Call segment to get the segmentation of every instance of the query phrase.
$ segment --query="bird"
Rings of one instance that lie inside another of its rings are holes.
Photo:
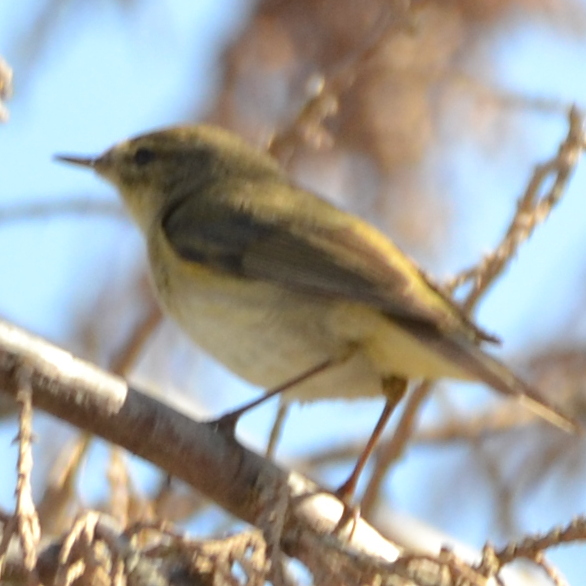
[[[116,187],[130,214],[145,237],[153,283],[162,308],[198,346],[243,379],[273,394],[281,393],[282,400],[306,402],[330,398],[345,399],[384,396],[386,405],[369,443],[340,494],[353,494],[357,479],[384,426],[412,380],[447,378],[482,382],[502,393],[518,398],[540,416],[566,431],[577,431],[579,424],[552,405],[537,391],[481,346],[499,341],[474,323],[440,287],[386,235],[358,216],[333,205],[324,198],[295,184],[277,161],[265,151],[252,146],[238,136],[217,126],[198,124],[157,130],[123,141],[95,157],[56,155],[57,160],[89,168]],[[232,423],[250,406],[232,412]]]

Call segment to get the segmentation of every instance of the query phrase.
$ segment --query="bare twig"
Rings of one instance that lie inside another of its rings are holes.
[[[560,146],[557,155],[550,160],[536,167],[524,193],[517,205],[517,210],[505,235],[498,247],[475,266],[462,272],[446,286],[452,291],[468,282],[473,282],[474,286],[463,304],[463,308],[468,312],[472,310],[480,298],[504,270],[519,248],[531,235],[536,227],[547,218],[564,193],[568,182],[586,145],[583,116],[576,108],[571,108],[568,114],[569,128],[567,136]],[[550,179],[554,179],[551,187],[541,196],[541,192]]]
[[[516,560],[521,558],[530,560],[543,569],[556,586],[568,586],[566,581],[556,568],[550,565],[545,559],[543,552],[552,547],[567,543],[573,543],[586,540],[586,520],[583,516],[572,521],[566,528],[555,528],[545,534],[526,537],[520,542],[511,542],[502,549],[497,551],[492,545],[487,543],[484,547],[482,559],[476,568],[484,576],[496,576],[504,566]]]
[[[27,569],[33,569],[36,563],[36,550],[40,537],[40,527],[37,513],[32,496],[32,487],[31,478],[33,465],[32,448],[33,437],[32,426],[32,390],[30,382],[30,372],[28,366],[22,365],[19,370],[20,386],[16,398],[20,406],[19,429],[18,441],[19,451],[17,466],[18,476],[16,492],[16,507],[15,516],[18,526],[18,534],[24,554],[24,564]]]
[[[75,501],[75,487],[80,466],[90,445],[91,436],[87,434],[81,434],[69,444],[60,450],[59,455],[50,472],[46,481],[42,497],[37,507],[41,526],[42,533],[50,535],[57,534],[64,530],[70,519],[72,505]]]
[[[2,574],[3,566],[11,539],[16,535],[22,550],[24,568],[30,572],[30,585],[39,582],[34,571],[37,560],[37,549],[40,538],[40,526],[38,517],[32,497],[31,473],[33,464],[32,451],[32,391],[30,378],[32,371],[25,359],[15,366],[16,400],[20,407],[18,443],[19,449],[17,466],[16,503],[15,513],[5,526],[0,545],[0,577]]]
[[[528,111],[543,114],[556,114],[566,116],[568,109],[567,102],[560,99],[537,96],[531,96],[496,88],[492,85],[488,85],[464,72],[460,71],[447,71],[449,82],[480,102],[494,106],[495,108],[517,110],[524,113]]]
[[[521,542],[512,542],[500,550],[495,551],[495,556],[501,567],[519,558],[523,558],[534,560],[536,555],[552,547],[567,543],[572,543],[586,540],[586,518],[582,517],[578,517],[571,522],[568,526],[560,528],[555,528],[544,534],[526,537]]]

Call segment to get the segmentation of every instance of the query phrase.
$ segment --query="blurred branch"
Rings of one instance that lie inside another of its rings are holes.
[[[488,577],[498,575],[500,569],[514,560],[527,559],[533,562],[543,570],[555,586],[568,586],[568,583],[558,570],[546,561],[543,554],[544,550],[566,543],[586,540],[586,518],[580,517],[571,522],[568,526],[554,529],[545,534],[529,536],[517,542],[512,542],[498,551],[490,544],[486,544],[483,550],[483,558],[476,568],[480,573]]]
[[[455,71],[450,73],[450,82],[458,89],[472,96],[479,102],[503,109],[510,109],[525,112],[534,112],[544,114],[556,114],[567,116],[568,108],[568,102],[559,99],[534,96],[529,96],[515,92],[495,88],[463,72]]]
[[[86,5],[73,3],[63,0],[42,0],[35,3],[27,9],[27,18],[24,22],[24,27],[15,27],[10,33],[17,32],[10,41],[14,67],[19,75],[19,86],[22,90],[26,84],[31,82],[57,39],[70,38],[71,32],[80,28],[84,19],[100,18],[104,6],[91,3]],[[137,0],[110,0],[107,5],[122,9],[121,16],[136,16],[136,8],[142,4]],[[136,26],[136,18],[129,18],[130,27]],[[93,14],[88,11],[94,10]]]
[[[449,420],[436,425],[411,430],[408,439],[411,446],[437,446],[455,443],[475,443],[481,438],[485,440],[491,436],[496,436],[513,429],[522,429],[536,422],[535,416],[521,405],[512,405],[508,402],[492,409],[483,411],[475,415],[466,414],[460,418],[455,415]],[[294,467],[310,476],[317,474],[319,469],[325,465],[335,465],[355,460],[364,449],[364,440],[356,439],[317,451],[299,461],[294,461]],[[398,444],[398,439],[406,436],[405,430],[397,430],[385,445],[393,456],[392,461],[396,461],[403,452],[402,444]],[[409,413],[398,422],[398,426],[405,426],[419,410],[419,395],[414,401]],[[363,508],[370,509],[370,504],[369,489],[367,489],[362,500]],[[420,391],[418,386],[415,392]]]
[[[12,92],[12,70],[4,60],[0,57],[0,122],[5,122],[8,118],[8,111],[3,102],[11,96]]]
[[[127,375],[129,370],[134,366],[145,344],[161,321],[162,315],[160,308],[157,304],[153,303],[150,308],[150,311],[142,316],[142,320],[136,325],[122,347],[118,352],[111,367],[112,372],[121,376]]]
[[[70,446],[60,451],[45,481],[38,508],[41,525],[45,533],[54,534],[59,533],[72,522],[72,517],[79,508],[75,487],[93,439],[93,435],[83,430]],[[109,364],[109,370],[115,374],[122,376],[126,375],[135,363],[145,343],[160,320],[160,309],[153,301],[149,307],[145,307],[139,318],[119,348],[114,352]],[[118,458],[119,450],[112,449],[109,473],[111,499],[103,508],[116,517],[124,516],[144,518],[145,511],[148,507],[144,500],[137,496],[128,484],[127,471]],[[122,487],[126,483],[127,492]],[[95,322],[95,310],[93,316]]]
[[[98,201],[94,199],[84,198],[53,201],[40,201],[6,207],[0,209],[0,224],[3,223],[41,219],[44,219],[50,216],[71,214],[76,215],[99,214],[117,217],[124,219],[125,217],[122,212],[122,208],[119,203],[106,201]]]
[[[72,444],[60,450],[57,460],[52,466],[44,483],[42,494],[38,499],[37,509],[43,534],[55,535],[63,531],[66,526],[71,523],[71,510],[74,504],[77,505],[76,483],[81,471],[81,465],[89,449],[92,436],[84,432],[76,438]]]
[[[573,520],[567,527],[555,528],[544,534],[526,537],[517,542],[513,542],[501,549],[493,553],[501,566],[509,563],[515,559],[524,558],[535,560],[538,555],[546,549],[566,543],[570,543],[578,541],[584,541],[586,538],[586,517],[580,517]]]
[[[508,431],[514,428],[520,428],[536,421],[535,416],[520,405],[512,405],[508,403],[483,412],[476,415],[468,415],[460,418],[454,417],[450,420],[440,425],[418,430],[411,439],[414,444],[436,446],[453,442],[472,442]]]
[[[323,124],[328,117],[337,113],[339,101],[342,95],[352,87],[365,63],[375,55],[392,30],[405,29],[405,23],[409,13],[410,0],[393,0],[387,3],[382,3],[382,13],[374,30],[362,40],[360,46],[342,60],[336,68],[325,74],[314,78],[314,95],[307,100],[291,123],[272,138],[268,151],[286,165],[300,138],[302,143],[309,142],[318,147],[333,142]]]

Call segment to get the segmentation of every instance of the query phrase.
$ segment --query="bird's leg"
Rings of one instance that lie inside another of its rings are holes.
[[[407,388],[408,382],[406,379],[394,376],[383,380],[382,384],[386,402],[382,413],[365,447],[361,453],[352,472],[347,480],[337,489],[335,494],[346,503],[349,503],[355,491],[358,480],[363,470],[395,408],[404,395]]]
[[[262,396],[238,408],[223,415],[214,421],[212,423],[225,432],[233,434],[236,425],[239,419],[243,414],[268,400],[278,394],[282,393],[291,388],[326,370],[333,365],[339,363],[340,359],[330,358],[304,372],[280,385],[268,391]]]
[[[360,507],[351,504],[351,500],[355,492],[358,480],[363,470],[395,408],[404,395],[409,382],[403,378],[393,376],[382,381],[382,389],[386,399],[385,406],[365,447],[361,453],[352,472],[347,480],[337,489],[335,493],[345,505],[343,513],[335,528],[334,533],[341,533],[351,523],[348,539],[351,539],[360,515]]]

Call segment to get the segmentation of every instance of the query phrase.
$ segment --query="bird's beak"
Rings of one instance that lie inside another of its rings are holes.
[[[66,155],[54,155],[54,159],[64,162],[84,167],[95,168],[97,158],[81,157]]]

